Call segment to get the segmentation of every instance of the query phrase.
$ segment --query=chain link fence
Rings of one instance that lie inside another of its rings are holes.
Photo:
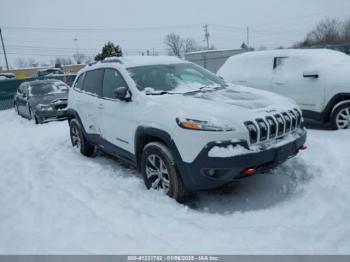
[[[39,78],[26,78],[28,79],[22,80],[15,79],[5,80],[0,80],[0,110],[4,110],[12,108],[14,104],[13,103],[14,96],[16,93],[18,87],[22,82],[29,81],[38,80]],[[51,76],[45,78],[41,78],[39,79],[56,79],[61,80],[70,86],[71,86],[76,76],[75,74],[71,74],[67,75],[63,75]]]

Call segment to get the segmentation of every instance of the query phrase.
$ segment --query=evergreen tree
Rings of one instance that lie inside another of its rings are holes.
[[[120,46],[118,45],[115,46],[112,42],[108,41],[110,42],[106,43],[102,49],[102,52],[96,55],[95,57],[95,61],[100,61],[106,58],[107,57],[118,57],[122,56],[122,50]]]

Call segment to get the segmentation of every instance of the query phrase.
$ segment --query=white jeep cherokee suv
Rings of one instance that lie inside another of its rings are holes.
[[[219,69],[218,74],[234,84],[240,84],[277,93],[288,97],[294,99],[303,111],[303,117],[325,122],[331,122],[333,129],[345,129],[350,128],[350,56],[340,52],[326,49],[286,49],[284,50],[277,50],[250,52],[233,56],[227,60],[225,64]]]
[[[80,71],[69,93],[68,109],[71,140],[73,146],[78,148],[83,155],[90,156],[98,149],[115,156],[134,166],[143,173],[145,183],[148,188],[160,189],[173,198],[180,200],[189,192],[218,187],[231,182],[235,179],[265,171],[283,162],[305,148],[306,132],[303,127],[301,112],[295,103],[289,99],[268,92],[227,84],[221,79],[201,67],[174,57],[125,57],[108,59],[86,67]]]

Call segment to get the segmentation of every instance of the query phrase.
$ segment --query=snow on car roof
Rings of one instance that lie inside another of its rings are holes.
[[[126,68],[141,66],[151,65],[168,64],[184,63],[188,63],[188,61],[183,60],[177,57],[171,56],[129,56],[125,57],[113,57],[107,58],[101,62],[95,63],[87,66],[80,70],[79,73],[80,73],[84,72],[93,68],[101,68],[105,67],[106,64],[111,63],[121,65]]]
[[[307,58],[311,60],[323,61],[346,60],[350,60],[350,56],[338,51],[327,49],[277,49],[279,50],[256,51],[252,52],[248,52],[234,56],[232,57],[244,57],[251,56],[257,58],[283,56],[294,56],[302,58]]]
[[[172,56],[129,56],[125,57],[121,57],[119,58],[122,63],[125,67],[132,67],[149,65],[162,64],[168,64],[181,63],[185,62],[185,61],[179,58]]]

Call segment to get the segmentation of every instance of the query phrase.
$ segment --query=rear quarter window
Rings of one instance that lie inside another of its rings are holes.
[[[101,96],[102,88],[104,73],[104,69],[98,69],[90,71],[89,71],[85,73],[83,84],[83,90],[88,93],[95,94],[99,96]]]
[[[78,90],[82,90],[83,86],[83,82],[85,74],[86,73],[84,73],[80,75],[74,85],[73,88]]]

